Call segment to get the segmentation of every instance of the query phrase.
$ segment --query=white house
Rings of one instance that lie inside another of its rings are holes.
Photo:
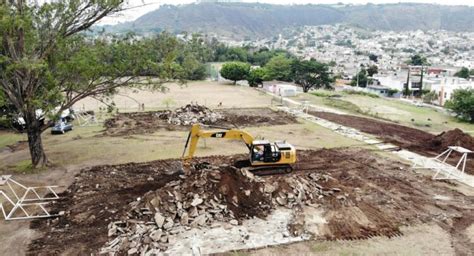
[[[447,100],[450,100],[455,89],[461,89],[474,88],[474,81],[470,81],[457,77],[441,77],[439,78],[429,78],[425,80],[424,84],[424,88],[428,90],[435,91],[438,95],[438,100],[437,104],[443,106]]]
[[[268,82],[264,82],[262,87],[266,90],[279,96],[288,97],[296,96],[298,92],[301,87],[296,86],[296,85],[284,82],[276,81],[272,81]]]

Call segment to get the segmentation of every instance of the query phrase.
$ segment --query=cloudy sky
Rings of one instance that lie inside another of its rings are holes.
[[[401,0],[243,0],[243,2],[254,2],[278,4],[305,4],[309,3],[318,4],[332,4],[341,2],[343,3],[362,4],[371,3],[375,4],[404,2],[421,3],[431,3],[449,5],[465,5],[474,6],[474,0],[407,0],[409,1]],[[105,24],[115,24],[115,23],[133,20],[148,12],[156,9],[163,4],[185,4],[194,3],[196,0],[129,0],[128,7],[129,9],[112,17],[107,18],[100,23]]]

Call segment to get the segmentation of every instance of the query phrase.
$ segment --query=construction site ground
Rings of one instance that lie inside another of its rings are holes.
[[[161,129],[168,130],[175,130],[188,131],[191,125],[180,125],[168,123],[168,118],[165,111],[150,111],[146,112],[135,112],[121,113],[105,121],[105,135],[116,136],[124,136],[128,135],[153,133]],[[279,125],[294,124],[298,122],[296,118],[284,112],[270,109],[271,108],[230,108],[218,109],[213,111],[223,117],[212,124],[212,126],[226,128],[247,127]]]
[[[292,174],[262,177],[264,184],[279,184],[273,194],[276,198],[279,192],[293,189],[283,186],[291,179],[311,180],[312,175],[327,175],[318,181],[323,191],[335,191],[330,194],[316,198],[306,205],[309,210],[303,210],[305,230],[317,240],[357,240],[375,237],[399,237],[404,235],[404,228],[410,226],[437,225],[447,234],[451,245],[457,254],[468,254],[474,250],[474,245],[468,233],[471,226],[474,222],[474,198],[458,192],[445,183],[433,183],[427,176],[413,172],[409,167],[401,163],[386,159],[382,159],[366,150],[350,149],[325,149],[314,151],[300,151],[298,164]],[[116,166],[98,166],[81,171],[67,191],[62,195],[63,199],[53,206],[53,210],[66,212],[65,216],[57,220],[32,222],[32,228],[41,230],[45,234],[30,245],[30,253],[45,255],[64,253],[90,254],[98,251],[108,240],[108,224],[123,219],[130,209],[130,204],[150,191],[158,190],[170,182],[180,179],[179,174],[171,172],[178,159],[172,159],[139,164],[128,164]],[[259,187],[247,187],[253,196],[241,199],[242,206],[233,208],[234,215],[244,219],[248,216],[266,217],[268,213],[259,209],[242,207],[252,205],[260,194]],[[193,164],[206,162],[216,166],[230,163],[239,167],[238,162],[246,159],[245,155],[207,157],[198,159]],[[313,222],[314,213],[320,210],[323,221]],[[219,186],[234,186],[223,179]],[[232,175],[229,171],[220,175]],[[212,252],[209,247],[207,253]]]
[[[143,131],[127,128],[122,120],[132,115],[141,116],[127,121],[137,122],[135,126],[146,124],[150,114],[138,110],[138,104],[129,97],[145,103],[145,111],[164,111],[166,101],[171,109],[196,101],[218,111],[239,107],[226,115],[255,116],[261,112],[270,120],[247,119],[237,125],[259,138],[272,140],[283,139],[295,145],[299,151],[299,161],[293,173],[279,176],[264,176],[255,181],[240,184],[244,189],[230,186],[229,182],[237,182],[240,168],[244,166],[247,148],[239,141],[201,140],[194,163],[204,163],[205,169],[194,169],[191,181],[199,181],[199,177],[213,178],[209,174],[220,173],[220,181],[211,186],[198,185],[203,195],[221,194],[225,191],[237,191],[238,202],[236,207],[232,198],[221,197],[219,204],[228,204],[223,223],[213,213],[195,228],[203,239],[188,238],[188,230],[182,231],[178,218],[175,227],[181,230],[178,234],[167,233],[166,242],[159,241],[160,248],[182,253],[185,249],[171,244],[191,245],[196,242],[204,253],[238,250],[240,254],[276,255],[299,254],[390,254],[469,255],[474,249],[474,192],[471,188],[456,182],[431,181],[432,172],[412,169],[392,155],[304,120],[275,116],[274,99],[252,89],[204,82],[199,82],[182,88],[171,84],[169,94],[123,91],[116,104],[125,114],[120,114],[115,135],[102,126],[76,127],[74,131],[63,136],[43,135],[47,154],[55,165],[48,170],[33,171],[27,168],[28,152],[25,143],[7,143],[10,147],[0,148],[0,172],[15,175],[19,181],[29,185],[64,185],[63,199],[51,206],[56,211],[65,211],[65,215],[57,220],[0,222],[0,255],[42,254],[83,255],[109,247],[116,235],[108,236],[111,222],[127,219],[150,222],[149,215],[135,216],[135,207],[145,207],[151,196],[186,189],[186,181],[176,171],[187,134],[187,128],[168,125],[161,120],[157,128],[153,125]],[[407,147],[419,153],[434,154],[433,148],[422,146],[436,135],[428,133],[401,129],[347,117],[345,125],[357,128],[403,147]],[[89,98],[78,106],[98,111],[101,105]],[[294,184],[311,184],[305,189],[303,195],[292,192]],[[133,235],[138,229],[129,222],[127,234]],[[423,140],[424,144],[416,151],[413,143]],[[251,230],[251,226],[258,228],[268,239]],[[198,216],[190,218],[190,224],[202,220]],[[277,188],[271,192],[262,189],[265,185]],[[296,232],[296,236],[283,232],[281,228]],[[271,223],[285,224],[272,229]],[[227,226],[234,218],[239,224]],[[129,250],[121,249],[120,254],[126,254]],[[237,169],[229,169],[228,165],[236,165]],[[213,208],[198,208],[213,212]],[[205,97],[212,92],[216,97]],[[214,243],[204,242],[205,237]],[[219,124],[227,126],[236,122]],[[387,132],[380,133],[378,127]],[[228,241],[224,245],[219,240]]]
[[[400,147],[425,156],[434,157],[446,150],[450,146],[461,146],[470,149],[474,149],[474,138],[459,129],[450,130],[437,135],[432,134],[421,130],[384,121],[377,120],[369,118],[326,112],[317,112],[313,111],[309,114],[339,124],[359,130],[362,132],[373,135],[385,142],[394,144]],[[468,159],[466,167],[466,172],[470,174],[474,174],[474,159]],[[451,163],[455,165],[460,156],[451,158]]]

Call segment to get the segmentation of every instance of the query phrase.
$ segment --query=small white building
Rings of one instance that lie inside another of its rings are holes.
[[[438,95],[438,100],[436,103],[442,107],[446,102],[446,101],[451,99],[453,92],[457,89],[463,89],[474,88],[474,81],[469,81],[465,79],[457,77],[441,77],[439,78],[429,78],[425,80],[424,84],[424,88],[428,90],[435,91]]]
[[[266,90],[270,92],[279,96],[288,97],[292,97],[297,95],[300,88],[300,87],[297,86],[293,84],[284,82],[276,81],[271,81],[269,82],[264,82],[263,87]]]

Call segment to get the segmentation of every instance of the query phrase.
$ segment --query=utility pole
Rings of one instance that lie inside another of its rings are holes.
[[[357,80],[356,87],[359,87],[359,69],[356,70],[357,77],[356,82]]]
[[[412,67],[408,66],[408,71],[407,80],[405,88],[405,95],[408,99],[409,90],[409,88],[410,74],[411,68]]]
[[[357,77],[356,78],[357,84],[356,82],[356,87],[359,87],[359,82],[360,68],[360,64],[357,65],[356,73]]]
[[[424,66],[422,63],[421,70],[420,85],[420,96],[424,95],[423,94],[423,84],[424,70]]]

